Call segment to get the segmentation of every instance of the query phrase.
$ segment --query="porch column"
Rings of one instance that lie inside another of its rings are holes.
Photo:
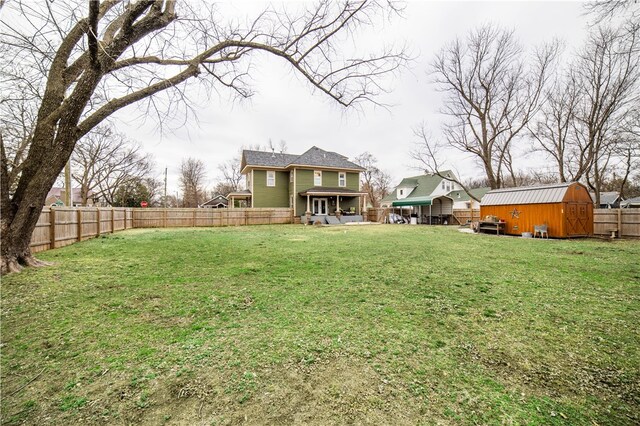
[[[339,198],[341,196],[337,195],[336,196],[336,211],[340,211]]]
[[[230,208],[232,208],[233,210],[234,206],[234,198],[235,197],[231,196],[231,199]]]
[[[306,211],[308,214],[311,210],[310,209],[310,197],[311,196],[307,195],[307,206]]]
[[[366,194],[362,197],[363,201],[363,205],[362,214],[365,215],[367,211],[367,196]]]

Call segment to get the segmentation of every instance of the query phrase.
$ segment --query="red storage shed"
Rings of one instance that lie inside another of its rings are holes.
[[[547,225],[549,237],[565,238],[589,236],[593,234],[593,202],[587,188],[582,184],[575,182],[527,187],[509,188],[493,190],[485,194],[481,201],[480,214],[482,218],[490,215],[506,221],[505,234],[520,235],[525,232],[534,233],[534,225]]]

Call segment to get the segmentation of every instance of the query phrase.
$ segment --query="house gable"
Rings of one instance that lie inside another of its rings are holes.
[[[433,174],[421,175],[404,178],[399,185],[394,188],[382,201],[382,206],[390,206],[394,201],[410,197],[433,197],[447,194],[457,187],[452,180],[445,179],[438,175]],[[442,175],[457,179],[452,171],[443,171]]]

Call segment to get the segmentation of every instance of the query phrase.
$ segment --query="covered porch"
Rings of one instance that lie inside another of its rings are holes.
[[[247,190],[232,192],[227,195],[228,203],[228,208],[234,209],[237,200],[240,207],[252,207],[252,195],[251,191],[247,189]]]
[[[298,193],[299,198],[298,211],[304,222],[314,222],[311,218],[335,218],[342,223],[349,221],[348,217],[361,222],[366,212],[366,193],[343,188],[333,188],[315,187]]]
[[[448,224],[452,223],[453,206],[454,200],[447,196],[432,197],[424,196],[422,197],[410,197],[399,200],[393,201],[392,206],[392,212],[401,216],[406,219],[408,223],[412,223],[411,219],[415,217],[415,223],[422,224],[436,225],[443,224]]]

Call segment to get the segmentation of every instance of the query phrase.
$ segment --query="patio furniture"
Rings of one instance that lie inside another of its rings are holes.
[[[541,225],[534,225],[534,230],[533,237],[534,239],[539,232],[541,238],[542,238],[546,235],[547,240],[548,238],[548,226],[545,224]]]

